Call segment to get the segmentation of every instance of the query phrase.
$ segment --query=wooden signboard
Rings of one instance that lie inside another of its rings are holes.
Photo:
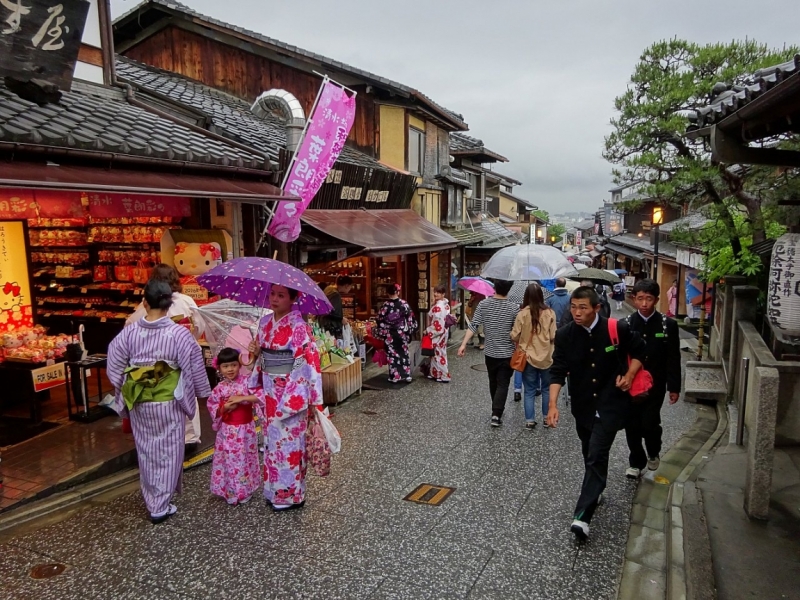
[[[70,87],[90,3],[85,0],[0,0],[0,76],[7,77],[23,82],[35,79],[53,84],[66,91]]]

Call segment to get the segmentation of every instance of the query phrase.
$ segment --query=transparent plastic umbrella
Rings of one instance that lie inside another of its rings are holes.
[[[549,280],[576,274],[576,270],[563,253],[554,247],[540,244],[522,244],[501,249],[488,261],[481,273],[481,277],[488,279],[494,279],[514,281]]]
[[[221,300],[198,307],[194,317],[200,332],[210,346],[214,357],[223,347],[230,347],[240,352],[244,363],[249,362],[248,346],[255,337],[260,319],[271,312],[269,309],[253,306],[228,299]]]

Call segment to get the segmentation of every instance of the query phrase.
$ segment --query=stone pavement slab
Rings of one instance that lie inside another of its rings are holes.
[[[628,451],[622,434],[612,449],[607,501],[595,514],[590,542],[578,548],[568,530],[583,474],[580,447],[568,409],[561,401],[563,420],[558,429],[524,430],[522,405],[509,399],[503,427],[489,428],[490,406],[486,373],[470,367],[483,364],[482,353],[470,349],[465,359],[452,359],[453,382],[447,385],[419,379],[403,390],[370,391],[335,408],[333,418],[343,437],[343,451],[335,456],[329,478],[309,477],[305,509],[274,515],[260,498],[234,508],[208,493],[209,465],[187,472],[177,515],[161,526],[149,525],[139,493],[130,494],[0,545],[0,587],[13,598],[263,598],[534,598],[614,598],[624,557],[636,483],[624,479]],[[664,409],[665,450],[694,422],[695,406],[681,403]],[[402,498],[421,483],[453,486],[457,490],[439,507],[409,503]],[[62,562],[71,568],[53,579],[36,581],[26,575],[30,567],[41,562]]]

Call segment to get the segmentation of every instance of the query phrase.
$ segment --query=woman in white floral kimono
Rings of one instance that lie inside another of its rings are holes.
[[[431,336],[435,355],[430,359],[430,368],[428,377],[442,383],[450,382],[451,378],[449,370],[447,354],[447,347],[449,339],[449,330],[446,324],[446,319],[450,312],[449,302],[446,298],[446,289],[444,285],[440,284],[434,288],[434,297],[435,303],[429,312],[427,317],[428,325],[425,332]]]

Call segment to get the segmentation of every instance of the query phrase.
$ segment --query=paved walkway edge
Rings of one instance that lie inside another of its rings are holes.
[[[139,481],[139,469],[130,469],[71,489],[67,491],[54,494],[49,497],[21,507],[6,514],[0,515],[0,532],[5,531],[69,508],[75,505],[130,483]]]
[[[639,483],[632,507],[631,522],[623,567],[617,595],[618,600],[684,600],[692,597],[687,582],[691,579],[687,572],[692,566],[685,560],[684,511],[685,491],[688,483],[693,489],[693,478],[699,466],[709,459],[711,450],[717,445],[727,426],[727,417],[724,404],[712,406],[699,405],[695,423],[670,450],[665,453],[658,471],[647,473]]]

